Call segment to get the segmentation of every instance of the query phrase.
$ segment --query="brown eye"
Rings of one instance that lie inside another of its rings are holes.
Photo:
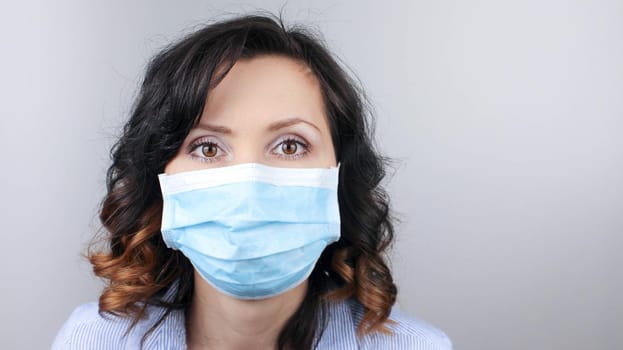
[[[292,140],[288,140],[283,142],[281,148],[283,153],[289,155],[295,154],[298,146],[296,141]]]
[[[218,147],[214,144],[210,143],[209,144],[205,144],[201,146],[201,151],[203,156],[208,157],[214,157],[216,156],[218,151]]]

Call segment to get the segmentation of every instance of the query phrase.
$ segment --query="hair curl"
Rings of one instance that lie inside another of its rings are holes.
[[[394,230],[389,208],[389,198],[380,184],[385,175],[386,159],[374,149],[369,108],[365,108],[365,94],[344,71],[325,47],[324,42],[306,28],[286,28],[282,20],[271,15],[252,14],[209,24],[165,48],[151,59],[129,120],[125,125],[121,136],[111,150],[112,164],[107,171],[107,194],[102,203],[100,218],[106,233],[107,247],[103,250],[90,248],[88,256],[96,275],[106,280],[107,284],[99,299],[100,314],[108,313],[133,318],[131,328],[144,316],[148,305],[157,305],[166,308],[166,312],[152,328],[150,332],[174,309],[188,308],[193,291],[193,267],[182,253],[166,247],[160,233],[162,202],[157,176],[176,153],[189,131],[198,121],[209,91],[221,81],[238,59],[247,59],[266,54],[280,55],[300,61],[312,69],[320,83],[337,159],[341,164],[338,192],[338,199],[341,219],[341,239],[325,249],[309,279],[309,287],[303,303],[281,331],[278,342],[279,348],[311,349],[316,335],[323,333],[324,308],[329,301],[353,298],[363,305],[365,312],[357,330],[360,336],[377,331],[388,332],[386,325],[397,291],[384,256],[393,239]],[[179,286],[172,300],[164,300],[163,295],[176,280]]]

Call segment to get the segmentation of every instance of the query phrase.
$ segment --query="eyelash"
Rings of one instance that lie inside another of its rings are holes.
[[[289,142],[295,142],[299,146],[303,148],[303,152],[293,155],[285,155],[276,153],[272,153],[279,157],[283,159],[291,160],[300,158],[305,156],[309,153],[311,148],[309,144],[301,139],[296,137],[291,136],[287,136],[282,138],[277,142],[275,146],[271,148],[271,151],[275,149],[284,143]],[[217,152],[222,149],[218,142],[213,141],[206,138],[201,138],[189,145],[189,152],[192,158],[196,158],[200,161],[208,163],[216,161],[218,157],[213,157],[213,158],[194,155],[193,152],[200,147],[205,146],[214,146],[218,148]]]

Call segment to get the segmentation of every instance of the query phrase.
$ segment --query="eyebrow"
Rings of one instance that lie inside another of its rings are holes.
[[[309,125],[316,129],[319,133],[321,131],[316,125],[306,120],[299,118],[290,118],[278,121],[277,121],[270,124],[267,128],[268,131],[274,131],[290,126],[301,123],[304,123]],[[230,128],[223,126],[201,123],[194,126],[197,128],[223,134],[233,134],[233,132]]]
[[[196,125],[193,129],[203,129],[205,130],[223,134],[231,134],[233,133],[231,129],[224,126],[213,125],[207,124],[201,124],[201,123]]]
[[[271,131],[275,131],[292,125],[300,123],[304,123],[309,125],[316,129],[319,133],[321,131],[320,130],[317,126],[310,122],[306,120],[299,118],[290,118],[285,120],[277,121],[272,123],[268,126],[267,130]]]

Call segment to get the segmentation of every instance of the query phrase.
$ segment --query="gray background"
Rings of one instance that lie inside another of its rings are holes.
[[[286,20],[319,27],[331,47],[360,78],[377,109],[379,143],[385,152],[399,161],[389,184],[394,208],[402,218],[392,261],[400,293],[399,306],[446,331],[458,349],[620,349],[623,342],[623,258],[621,254],[623,222],[623,1],[448,1],[432,0],[401,2],[345,1],[293,1],[285,4]],[[0,174],[0,215],[2,246],[0,257],[1,349],[46,349],[75,305],[96,299],[101,286],[80,254],[98,227],[96,207],[103,194],[108,150],[127,115],[147,59],[161,47],[209,19],[260,8],[277,11],[284,1],[229,3],[225,1],[48,1],[0,1],[0,144],[2,167]]]

